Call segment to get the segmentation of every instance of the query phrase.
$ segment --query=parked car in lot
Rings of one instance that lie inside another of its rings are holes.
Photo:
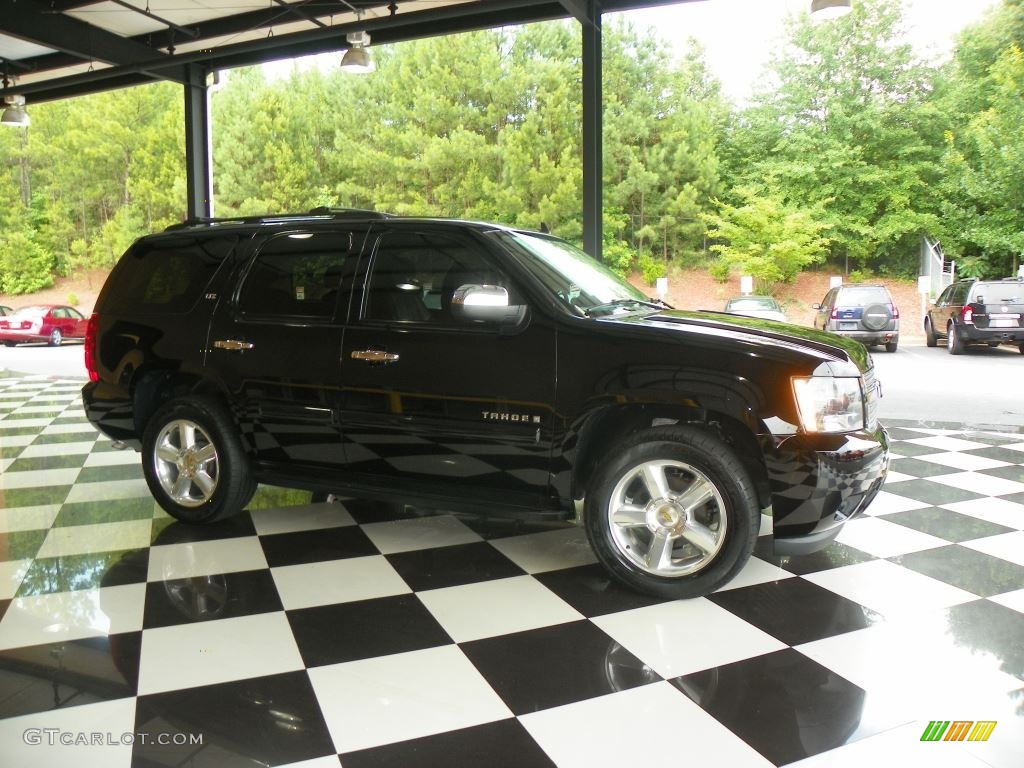
[[[811,306],[816,310],[815,327],[857,340],[867,346],[884,345],[887,352],[896,352],[899,340],[899,311],[887,287],[877,284],[850,284],[831,288],[821,302]]]
[[[872,361],[863,346],[831,334],[719,313],[674,311],[648,298],[573,246],[552,236],[489,224],[320,209],[309,214],[186,223],[136,241],[108,277],[90,321],[84,354],[90,380],[82,390],[87,418],[104,433],[141,451],[145,477],[157,502],[177,519],[203,524],[243,511],[258,482],[489,515],[534,516],[581,522],[599,559],[614,577],[637,590],[678,598],[707,594],[731,579],[747,563],[759,531],[761,509],[772,509],[775,551],[795,555],[825,547],[875,497],[887,471],[887,434],[876,418],[877,392]]]
[[[14,311],[11,307],[0,305],[0,317],[10,314]]]
[[[0,339],[6,346],[13,346],[20,343],[45,341],[51,346],[59,346],[66,339],[85,339],[87,320],[79,311],[72,307],[61,305],[35,305],[20,308],[0,320]]]
[[[787,319],[781,307],[775,299],[769,296],[742,296],[729,299],[726,303],[724,309],[726,313],[781,321],[785,323]]]
[[[927,346],[934,347],[944,338],[949,354],[960,355],[969,344],[986,344],[993,347],[1004,343],[1015,344],[1024,355],[1024,278],[1009,278],[995,281],[963,280],[947,286],[935,301],[930,305],[923,321]]]

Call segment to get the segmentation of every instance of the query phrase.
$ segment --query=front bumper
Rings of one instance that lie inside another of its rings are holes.
[[[836,435],[802,434],[775,438],[765,454],[772,496],[773,528],[776,554],[806,554],[826,547],[839,533],[843,524],[866,508],[881,489],[888,469],[888,434],[880,424],[876,430]]]

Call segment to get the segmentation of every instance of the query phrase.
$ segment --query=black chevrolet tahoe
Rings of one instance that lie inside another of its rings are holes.
[[[194,523],[213,522],[244,510],[258,482],[486,515],[543,516],[582,523],[597,557],[615,578],[638,590],[669,597],[706,595],[729,580],[746,564],[758,536],[762,509],[772,515],[775,553],[801,554],[825,547],[877,494],[888,467],[888,436],[875,417],[877,390],[871,358],[861,344],[808,328],[717,313],[676,311],[648,298],[573,246],[552,236],[486,223],[392,217],[370,212],[318,208],[310,214],[187,222],[134,242],[109,276],[90,319],[85,351],[90,380],[82,392],[88,418],[103,433],[140,451],[145,477],[157,502],[175,518]]]

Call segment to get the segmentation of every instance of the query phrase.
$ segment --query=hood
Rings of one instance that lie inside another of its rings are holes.
[[[817,355],[840,361],[852,360],[862,372],[872,368],[872,362],[865,346],[859,342],[829,332],[772,320],[703,310],[696,311],[666,310],[644,315],[634,315],[609,319],[627,321],[631,323],[664,327],[669,326],[689,326],[697,331],[704,330],[738,333],[748,338],[761,339],[766,342],[801,347],[812,351]]]

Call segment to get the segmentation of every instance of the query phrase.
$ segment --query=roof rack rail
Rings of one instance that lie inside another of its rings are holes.
[[[346,218],[363,218],[380,219],[391,218],[392,214],[385,213],[366,209],[319,206],[307,212],[286,214],[268,214],[252,216],[218,217],[193,217],[165,228],[165,232],[175,231],[195,227],[217,225],[274,223],[292,220],[319,218],[341,219]]]

